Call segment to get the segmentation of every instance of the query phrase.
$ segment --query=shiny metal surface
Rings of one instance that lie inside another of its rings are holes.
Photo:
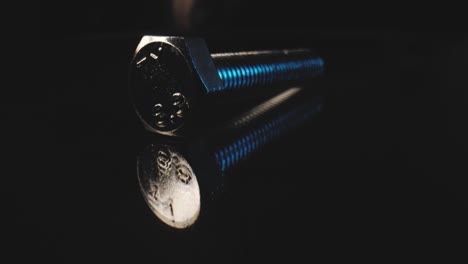
[[[191,225],[197,220],[200,210],[200,192],[197,178],[187,160],[179,153],[167,146],[163,145],[150,144],[139,157],[137,163],[137,174],[142,192],[147,203],[156,216],[166,224],[175,228],[185,228]]]
[[[197,38],[174,37],[144,36],[138,45],[130,66],[129,83],[135,109],[145,128],[153,132],[173,136],[184,135],[187,124],[194,123],[193,118],[194,110],[207,106],[221,96],[229,96],[240,92],[252,94],[259,90],[268,89],[274,86],[289,87],[306,79],[315,77],[323,73],[324,64],[322,59],[306,49],[261,51],[210,54],[204,41]],[[231,96],[230,101],[242,100],[242,97],[235,100]]]
[[[190,85],[187,80],[190,78],[190,72],[186,62],[180,51],[172,45],[162,42],[153,42],[143,47],[135,56],[135,66],[132,70],[132,87],[138,87],[133,93],[138,115],[144,123],[146,127],[157,129],[160,133],[169,133],[180,128],[183,124],[183,118],[188,114],[189,108],[189,103],[184,94],[184,88]]]
[[[263,146],[305,123],[320,112],[323,106],[321,102],[322,98],[313,96],[309,98],[300,104],[295,104],[289,105],[294,98],[301,95],[299,88],[293,88],[261,104],[252,110],[245,113],[238,118],[233,120],[226,128],[224,133],[229,133],[229,128],[234,126],[243,131],[234,137],[225,139],[223,143],[218,145],[213,152],[219,171],[223,174],[241,161],[249,158],[249,156],[263,147]]]
[[[180,135],[191,116],[191,109],[200,104],[200,98],[207,94],[207,87],[215,87],[223,85],[217,75],[216,70],[206,46],[203,40],[195,38],[171,37],[144,36],[138,45],[131,63],[129,73],[129,83],[133,104],[140,119],[147,130],[157,133],[173,136]]]
[[[281,84],[290,86],[298,81],[312,78],[321,75],[324,70],[324,63],[322,59],[311,51],[306,49],[296,49],[292,50],[280,50],[258,51],[211,54],[216,66],[218,74],[224,84],[222,89],[210,89],[209,93],[219,93],[232,92],[245,89],[260,89],[263,87],[269,87]]]
[[[209,134],[202,137],[186,141],[170,141],[166,138],[158,138],[143,151],[138,158],[138,176],[142,192],[148,204],[157,217],[170,226],[177,228],[185,228],[190,226],[196,221],[205,201],[220,189],[227,182],[225,177],[233,167],[246,160],[269,143],[285,135],[290,131],[309,121],[322,110],[322,98],[306,93],[300,88],[291,88],[249,110],[216,129]]]

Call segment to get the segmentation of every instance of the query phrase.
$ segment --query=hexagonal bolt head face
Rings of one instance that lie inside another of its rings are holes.
[[[186,122],[192,108],[207,92],[207,86],[211,87],[222,84],[204,41],[200,39],[191,39],[180,37],[162,37],[144,36],[140,42],[130,65],[129,83],[134,103],[137,113],[147,129],[154,132],[169,135],[177,135]]]

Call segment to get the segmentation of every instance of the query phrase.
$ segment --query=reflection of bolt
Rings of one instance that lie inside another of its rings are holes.
[[[217,169],[222,175],[241,161],[246,159],[265,145],[306,122],[316,115],[322,108],[322,97],[314,96],[305,94],[300,88],[292,88],[282,93],[259,105],[235,119],[230,121],[215,133],[219,135],[213,139],[207,140],[211,149],[210,156],[215,159]]]
[[[231,95],[245,90],[248,94],[252,94],[259,90],[266,89],[270,90],[271,86],[277,86],[286,88],[322,74],[324,69],[323,60],[310,51],[305,49],[266,51],[243,52],[210,54],[203,40],[179,37],[165,37],[145,36],[139,44],[131,65],[130,80],[135,107],[146,128],[155,132],[171,135],[181,135],[180,130],[186,122],[188,109],[209,105],[212,97]],[[148,110],[147,104],[151,106],[153,110]]]
[[[146,199],[147,203],[156,215],[167,224],[179,228],[184,228],[191,225],[195,222],[199,212],[217,190],[225,184],[225,177],[237,164],[247,159],[253,154],[269,143],[310,120],[322,109],[322,98],[305,93],[301,88],[291,88],[255,107],[201,138],[184,143],[177,140],[165,143],[160,137],[158,142],[152,144],[138,157],[138,175],[141,189],[145,196],[152,197],[154,190],[153,184],[159,184],[167,192],[165,197],[171,197],[173,201],[170,215],[163,207],[158,207],[155,201]],[[165,176],[160,173],[166,171],[169,155],[166,153],[172,153],[171,159],[178,181],[164,181]],[[157,166],[158,171],[153,170],[155,161],[162,164]],[[169,187],[164,184],[171,184]]]

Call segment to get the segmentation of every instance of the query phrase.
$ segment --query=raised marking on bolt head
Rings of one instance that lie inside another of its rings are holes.
[[[175,93],[172,95],[173,105],[175,106],[179,106],[181,107],[186,103],[185,98],[181,93]]]
[[[156,124],[157,126],[163,128],[167,126],[166,122],[164,121],[166,120],[159,120],[161,121],[157,121]]]
[[[176,112],[176,114],[179,118],[183,118],[183,111],[184,110],[180,109]]]
[[[157,196],[158,192],[158,186],[156,185],[150,185],[150,187],[148,193],[150,196],[156,200],[159,200]]]
[[[179,165],[177,169],[177,175],[180,181],[181,181],[186,184],[188,184],[192,178],[191,173],[189,169],[183,165]]]
[[[153,107],[153,116],[157,117],[158,116],[162,114],[163,107],[162,104],[155,104]]]
[[[136,63],[138,65],[145,61],[145,60],[148,58],[144,57]]]
[[[171,134],[183,126],[188,115],[189,107],[187,103],[193,101],[187,98],[185,93],[192,84],[192,74],[190,68],[184,54],[173,45],[163,42],[153,42],[142,47],[135,55],[131,72],[131,77],[132,96],[139,116],[150,129],[167,134]]]
[[[174,123],[176,122],[175,117],[174,115],[170,115],[170,119],[171,123],[175,124]]]

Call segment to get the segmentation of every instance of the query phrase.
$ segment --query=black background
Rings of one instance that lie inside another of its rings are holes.
[[[240,1],[196,1],[191,18],[184,23],[169,1],[151,1],[136,3],[66,3],[41,6],[40,29],[43,55],[40,73],[47,83],[48,97],[47,114],[31,120],[31,125],[47,123],[47,129],[34,134],[44,143],[37,158],[48,172],[43,176],[30,175],[20,192],[15,192],[17,240],[20,249],[17,257],[42,257],[67,263],[81,263],[90,261],[203,263],[275,260],[297,262],[402,259],[414,260],[459,257],[466,250],[467,196],[467,58],[468,46],[463,8],[448,4],[377,2],[312,2],[306,1],[256,2]],[[127,92],[127,69],[134,49],[143,34],[168,35],[193,35],[205,37],[211,52],[223,51],[304,47],[317,50],[324,58],[328,68],[323,84],[328,89],[325,110],[319,118],[269,146],[234,172],[237,182],[214,202],[192,229],[181,231],[173,230],[160,223],[146,205],[139,191],[136,175],[136,157],[151,137],[142,127],[133,111]]]

